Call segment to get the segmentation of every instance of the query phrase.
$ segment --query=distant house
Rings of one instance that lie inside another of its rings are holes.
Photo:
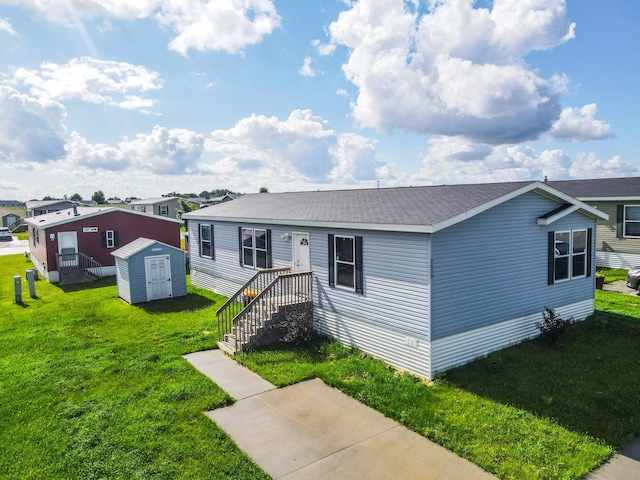
[[[596,262],[598,266],[627,269],[640,265],[640,177],[626,177],[624,178],[610,178],[556,181],[547,182],[552,186],[569,194],[607,214],[610,218],[598,220],[596,232]]]
[[[178,197],[159,197],[157,198],[152,198],[136,200],[132,200],[129,205],[132,210],[140,212],[172,218],[177,218],[179,207]]]
[[[215,205],[223,203],[229,201],[234,200],[240,196],[237,194],[226,194],[224,195],[210,198],[208,203],[212,205]]]
[[[31,259],[45,278],[54,283],[61,281],[61,272],[81,269],[89,273],[97,270],[96,261],[99,266],[102,275],[116,275],[115,261],[110,252],[141,237],[146,237],[180,248],[180,221],[137,212],[117,207],[75,207],[75,208],[28,218],[24,221],[29,225],[29,246]],[[82,267],[85,260],[86,266]]]
[[[15,200],[0,200],[0,206],[8,207],[11,206],[21,206],[22,204],[22,202]]]
[[[79,204],[82,206],[89,207],[94,207],[98,206],[98,203],[96,201],[92,200],[86,200],[82,199],[84,200],[80,200]]]
[[[212,290],[231,298],[219,315],[219,327],[225,335],[220,347],[233,351],[257,345],[273,317],[296,307],[302,319],[312,298],[313,329],[381,358],[397,367],[427,377],[539,333],[535,327],[545,306],[553,307],[559,315],[583,319],[593,313],[595,257],[593,234],[597,220],[607,220],[607,214],[541,181],[486,184],[306,192],[249,194],[232,201],[183,214],[188,221],[191,280],[195,286]],[[227,321],[224,312],[241,304],[244,309]]]
[[[33,217],[49,213],[72,208],[74,204],[74,202],[70,200],[50,200],[48,201],[29,201],[25,202],[26,216],[29,217]]]

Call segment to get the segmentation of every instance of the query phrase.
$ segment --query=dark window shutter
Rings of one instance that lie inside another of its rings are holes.
[[[555,244],[555,232],[548,232],[548,285],[554,284],[554,272],[555,258],[554,254]]]
[[[215,250],[214,245],[215,247],[214,240],[214,226],[212,223],[210,226],[210,253],[211,259],[215,259]]]
[[[272,260],[271,239],[271,229],[267,229],[266,232],[266,244],[267,242],[266,248],[267,246],[266,260],[267,264],[266,265],[267,268],[272,268]]]
[[[119,246],[119,236],[118,231],[114,231],[113,233],[114,237],[114,245],[115,247]]]
[[[617,239],[618,238],[623,238],[624,234],[624,205],[617,205],[616,232]]]
[[[102,247],[106,248],[107,246],[106,231],[102,231],[101,234]]]
[[[355,287],[357,293],[363,293],[363,253],[362,248],[363,242],[363,238],[359,236],[355,236]]]
[[[593,228],[588,228],[587,231],[587,273],[587,277],[592,276],[592,260],[593,250],[592,246],[593,236]]]
[[[243,257],[242,230],[242,226],[238,227],[238,236],[239,256],[239,262],[240,266],[243,266]]]
[[[335,278],[334,245],[334,235],[329,233],[328,238],[328,266],[329,286],[335,286]]]

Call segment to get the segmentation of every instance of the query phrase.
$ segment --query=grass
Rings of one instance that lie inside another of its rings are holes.
[[[0,319],[0,457],[0,478],[267,478],[202,411],[227,405],[231,400],[221,389],[194,370],[180,355],[212,347],[215,342],[215,310],[223,298],[190,286],[190,296],[133,307],[118,299],[113,279],[100,285],[60,288],[42,281],[36,282],[38,299],[25,298],[23,307],[12,303],[11,277],[32,266],[20,255],[0,257],[0,307],[9,314]],[[597,291],[595,316],[570,328],[560,348],[552,351],[542,340],[524,342],[442,375],[430,385],[414,376],[397,372],[377,359],[323,337],[304,347],[277,346],[238,356],[238,360],[279,387],[317,377],[503,479],[578,479],[607,459],[611,452],[640,432],[640,405],[636,387],[640,382],[640,298]]]
[[[553,350],[540,338],[495,353],[442,375],[430,387],[409,374],[399,373],[355,349],[347,349],[328,339],[317,339],[306,348],[274,347],[239,356],[238,360],[276,385],[283,386],[315,376],[504,479],[578,479],[607,459],[610,454],[640,433],[640,398],[637,394],[640,376],[640,299],[609,292],[597,291],[596,315],[570,328],[561,348]]]
[[[158,478],[269,478],[202,412],[231,403],[229,396],[180,357],[184,353],[211,348],[215,343],[215,310],[224,298],[189,286],[189,296],[132,307],[118,298],[113,278],[92,285],[61,288],[40,280],[36,284],[37,299],[30,298],[25,283],[22,306],[13,303],[12,275],[22,275],[31,266],[22,255],[0,256],[0,307],[4,313],[0,319],[0,449],[0,478],[65,478]]]
[[[626,280],[628,271],[627,269],[615,269],[599,267],[597,269],[597,274],[605,276],[605,283],[610,283],[617,280]]]

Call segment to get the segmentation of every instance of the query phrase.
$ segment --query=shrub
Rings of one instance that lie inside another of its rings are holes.
[[[556,348],[559,344],[561,338],[564,334],[568,326],[575,324],[575,321],[573,317],[566,319],[561,318],[556,314],[554,309],[545,306],[542,313],[543,319],[542,323],[537,321],[535,325],[545,337],[552,348]]]

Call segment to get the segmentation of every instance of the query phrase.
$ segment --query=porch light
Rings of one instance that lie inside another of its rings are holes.
[[[287,232],[285,233],[280,237],[285,241],[289,241],[290,237],[289,233]]]

